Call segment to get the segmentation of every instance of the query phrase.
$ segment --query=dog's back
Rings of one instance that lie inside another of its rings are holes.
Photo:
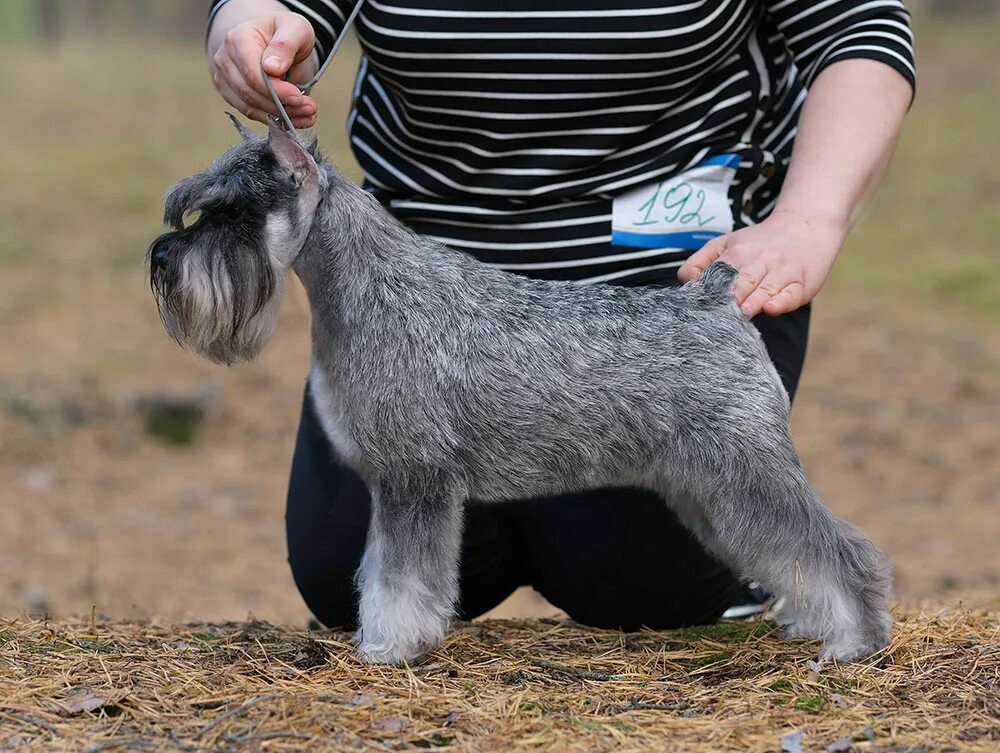
[[[331,369],[328,382],[352,393],[341,398],[367,417],[365,426],[349,427],[371,462],[385,471],[404,460],[464,466],[463,476],[480,481],[471,492],[482,500],[537,496],[565,486],[599,486],[617,481],[624,469],[662,461],[670,432],[701,432],[731,406],[744,405],[747,396],[763,390],[762,400],[781,404],[785,396],[767,389],[769,361],[754,327],[744,318],[730,296],[737,271],[725,263],[712,264],[697,282],[674,288],[631,288],[533,280],[492,269],[462,254],[421,240],[405,254],[392,255],[392,279],[365,291],[366,300],[351,301],[348,308],[364,317],[364,335],[345,343],[346,352],[321,358]],[[325,350],[326,335],[318,335],[319,348]]]

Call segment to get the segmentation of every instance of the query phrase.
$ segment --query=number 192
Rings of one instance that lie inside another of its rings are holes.
[[[669,224],[673,224],[705,226],[714,219],[714,215],[703,219],[700,214],[706,199],[704,190],[695,188],[686,180],[663,191],[664,182],[658,183],[652,196],[638,208],[638,212],[645,212],[641,221],[633,222],[633,226],[645,226],[659,223],[661,220]],[[652,217],[654,210],[660,208],[667,211],[662,217]]]

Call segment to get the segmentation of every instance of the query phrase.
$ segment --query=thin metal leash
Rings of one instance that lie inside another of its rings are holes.
[[[358,0],[347,18],[344,27],[337,37],[329,54],[311,79],[303,85],[295,84],[303,94],[308,94],[328,68],[345,39],[363,5],[364,0]],[[292,123],[271,82],[271,78],[261,64],[261,71],[266,87],[278,111],[278,116],[270,115],[273,119],[287,131],[297,137],[297,132]]]

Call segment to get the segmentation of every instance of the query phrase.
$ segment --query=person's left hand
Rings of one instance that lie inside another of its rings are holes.
[[[691,256],[678,270],[678,277],[683,283],[697,279],[710,264],[718,260],[726,262],[740,271],[733,289],[733,297],[749,319],[761,312],[775,316],[795,310],[812,300],[823,284],[847,234],[844,223],[805,216],[797,212],[776,210],[769,217],[756,225],[749,226],[712,240]]]

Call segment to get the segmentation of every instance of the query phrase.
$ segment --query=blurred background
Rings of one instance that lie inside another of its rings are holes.
[[[90,614],[175,621],[257,618],[302,625],[308,617],[287,571],[283,533],[284,492],[308,357],[308,304],[296,282],[286,297],[277,335],[258,363],[230,370],[210,365],[179,349],[162,331],[143,272],[143,252],[161,229],[162,194],[176,181],[201,169],[236,139],[208,77],[202,51],[206,0],[0,0],[0,613]],[[815,308],[811,348],[794,415],[794,434],[809,473],[832,509],[861,526],[886,549],[896,567],[898,599],[1000,607],[1000,122],[1000,17],[994,0],[914,2],[919,88],[891,174],[849,242]],[[359,175],[345,142],[345,124],[358,49],[349,43],[314,92],[321,104],[320,142],[343,169]],[[524,594],[503,613],[547,610],[538,599]]]

